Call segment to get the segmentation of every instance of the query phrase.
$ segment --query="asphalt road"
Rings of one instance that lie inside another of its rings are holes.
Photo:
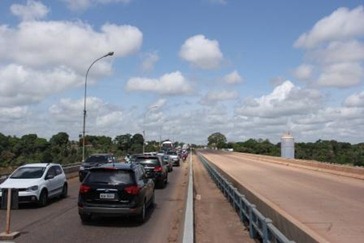
[[[270,163],[269,160],[263,161],[253,157],[245,157],[244,154],[234,153],[226,153],[202,151],[202,154],[210,161],[236,181],[237,181],[271,207],[296,223],[301,227],[314,235],[321,242],[363,242],[364,236],[364,226],[363,222],[364,214],[364,180],[346,177],[309,169],[290,166],[286,163]],[[294,239],[295,235],[291,235],[290,239],[299,242],[306,242],[301,239]]]
[[[83,225],[79,218],[77,206],[77,199],[80,183],[77,177],[69,179],[69,194],[67,198],[60,200],[52,200],[50,204],[43,208],[39,208],[35,206],[21,206],[20,209],[11,211],[11,232],[20,232],[20,236],[14,239],[13,242],[20,243],[41,243],[46,242],[59,243],[70,242],[74,243],[81,242],[95,243],[106,242],[110,243],[117,242],[181,242],[183,223],[185,200],[187,192],[188,168],[186,163],[179,167],[174,167],[174,171],[169,174],[169,182],[166,188],[162,189],[156,189],[156,205],[148,211],[147,221],[141,225],[132,220],[125,218],[99,218],[89,225]],[[6,210],[0,210],[0,222],[1,232],[5,232]]]

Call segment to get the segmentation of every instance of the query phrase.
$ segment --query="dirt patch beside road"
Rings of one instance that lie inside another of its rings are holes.
[[[197,156],[193,155],[192,161],[193,159],[194,197],[194,206],[195,228],[195,242],[200,243],[214,242],[218,243],[225,242],[256,242],[249,237],[249,232],[240,220],[238,215],[217,187],[210,177],[203,164],[199,161]]]

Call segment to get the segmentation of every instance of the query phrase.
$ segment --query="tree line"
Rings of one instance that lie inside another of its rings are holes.
[[[357,166],[364,166],[364,143],[352,144],[345,142],[340,142],[333,140],[318,140],[315,142],[311,142],[305,143],[301,142],[295,143],[295,159],[314,160],[324,162]],[[227,142],[226,137],[218,132],[211,134],[208,138],[208,146],[220,149],[232,149],[236,152],[240,152],[258,154],[281,157],[281,143],[273,144],[267,139],[249,139],[243,142]]]
[[[15,136],[6,136],[0,132],[0,167],[15,167],[26,163],[45,162],[53,162],[63,164],[63,165],[76,163],[82,161],[82,138],[76,141],[70,140],[67,133],[61,132],[52,136],[49,140],[39,137],[35,134],[31,134],[25,135],[19,138]],[[313,160],[339,164],[345,164],[357,166],[364,166],[364,143],[353,144],[332,140],[319,140],[315,142],[303,143],[295,143],[295,159]],[[129,134],[118,135],[114,138],[103,136],[97,136],[87,135],[85,138],[86,158],[89,154],[110,152],[114,154],[118,157],[123,157],[128,154],[142,153],[143,149],[144,138],[142,134],[137,133],[133,135]],[[274,144],[266,139],[251,139],[241,142],[228,142],[226,138],[223,134],[217,132],[210,135],[207,139],[207,146],[214,147],[220,149],[232,149],[236,152],[240,152],[276,156],[281,156],[280,143]],[[149,141],[145,143],[145,152],[158,151],[160,147],[160,141]],[[175,147],[184,145],[184,142],[174,142]],[[205,145],[198,146],[193,144],[190,147],[204,147]]]
[[[83,140],[81,136],[76,142],[71,140],[66,132],[60,132],[52,136],[49,140],[39,137],[35,134],[27,134],[19,138],[15,136],[6,136],[0,132],[0,167],[11,168],[27,163],[46,162],[51,162],[63,164],[63,165],[77,163],[82,161],[82,156]],[[137,133],[133,135],[129,134],[118,135],[114,138],[103,136],[97,136],[87,135],[85,138],[85,153],[86,157],[94,153],[112,153],[117,157],[123,157],[127,154],[131,154],[142,153],[143,149],[144,138],[142,134]],[[160,146],[160,141],[149,141],[145,143],[145,152],[158,151]],[[174,142],[174,146],[181,146],[184,144],[179,142]]]

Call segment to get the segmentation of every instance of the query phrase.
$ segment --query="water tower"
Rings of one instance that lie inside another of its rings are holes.
[[[294,159],[295,153],[294,143],[294,139],[290,132],[286,132],[288,133],[284,133],[281,138],[281,157],[285,158],[289,158]]]

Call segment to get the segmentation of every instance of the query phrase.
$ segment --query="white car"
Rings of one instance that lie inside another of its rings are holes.
[[[63,198],[67,197],[68,191],[68,185],[66,176],[61,165],[53,163],[36,163],[32,164],[28,164],[18,167],[0,186],[0,197],[2,200],[2,191],[11,188],[18,189],[18,203],[38,203],[39,206],[45,206],[50,198],[59,197]]]

